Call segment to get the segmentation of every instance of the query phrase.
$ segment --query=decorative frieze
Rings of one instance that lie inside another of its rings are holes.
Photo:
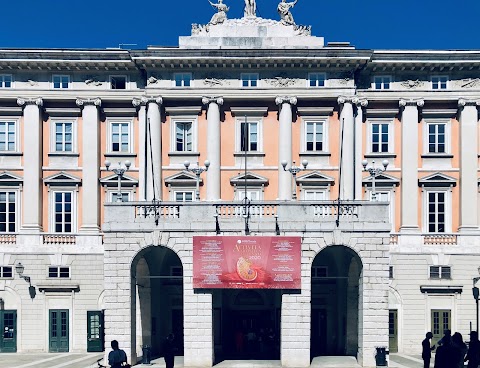
[[[418,89],[423,87],[425,83],[426,82],[416,79],[418,80],[408,80],[401,82],[401,85],[406,88],[409,89]]]

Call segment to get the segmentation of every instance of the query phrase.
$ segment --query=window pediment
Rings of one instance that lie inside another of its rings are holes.
[[[118,178],[116,174],[111,175],[104,178],[100,179],[100,183],[105,187],[117,187],[118,185]],[[131,177],[127,175],[123,175],[121,181],[121,185],[122,187],[126,187],[130,186],[134,187],[138,186],[138,180]]]
[[[249,187],[253,187],[268,186],[269,184],[269,179],[251,172],[247,172],[247,173],[240,174],[231,178],[229,183],[233,186],[239,187],[243,185],[245,185],[245,181],[247,182],[247,186]]]
[[[52,186],[77,186],[81,185],[82,181],[80,178],[64,172],[61,172],[50,176],[43,179],[45,185]]]
[[[331,177],[323,174],[317,171],[314,171],[299,177],[296,179],[298,185],[307,186],[332,186],[336,183],[335,182],[334,178]]]
[[[391,176],[387,174],[380,174],[375,177],[375,186],[380,187],[390,187],[399,186],[401,181],[397,178],[393,176]],[[373,178],[374,177],[370,176],[365,178],[362,181],[363,186],[370,187],[372,186]]]
[[[167,186],[178,187],[195,187],[197,179],[195,174],[185,171],[181,172],[173,175],[166,178],[165,179],[165,185]],[[200,176],[199,183],[199,185],[203,185],[203,180]]]
[[[0,173],[0,185],[17,186],[22,185],[23,183],[23,178],[19,176],[7,171],[4,171]]]
[[[425,177],[419,179],[419,186],[422,187],[455,187],[458,181],[454,178],[444,174],[438,172]]]

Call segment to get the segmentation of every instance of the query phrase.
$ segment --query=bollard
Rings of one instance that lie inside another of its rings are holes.
[[[376,347],[376,353],[375,357],[376,361],[376,366],[379,367],[386,367],[387,365],[386,355],[388,354],[387,349],[386,347]]]

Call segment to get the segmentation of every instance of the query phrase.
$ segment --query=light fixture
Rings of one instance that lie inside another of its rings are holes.
[[[206,159],[204,163],[205,167],[200,167],[198,161],[197,162],[197,167],[195,168],[190,168],[190,162],[185,160],[184,164],[185,170],[194,173],[196,176],[196,201],[200,201],[199,185],[200,179],[200,175],[204,172],[208,171],[210,165],[210,161]]]
[[[389,164],[389,160],[383,160],[382,163],[383,168],[381,168],[375,167],[375,161],[372,161],[372,165],[369,167],[367,167],[368,163],[368,161],[363,159],[362,164],[364,171],[369,172],[369,173],[372,178],[372,189],[371,193],[372,197],[372,201],[376,201],[376,190],[375,181],[377,176],[384,172],[387,168]]]
[[[116,202],[122,202],[121,183],[121,179],[122,179],[125,172],[129,170],[131,163],[128,159],[124,162],[124,166],[122,166],[121,162],[118,162],[118,167],[110,169],[111,163],[111,162],[107,160],[104,162],[105,168],[106,166],[107,171],[111,171],[115,173],[117,176],[117,198]]]
[[[292,198],[294,201],[297,197],[296,190],[296,177],[299,172],[306,170],[306,169],[308,165],[308,162],[305,158],[302,162],[303,169],[302,167],[295,166],[295,162],[294,160],[290,168],[288,170],[286,167],[288,163],[286,160],[282,160],[281,163],[282,166],[284,171],[289,171],[292,175],[294,180],[293,181]]]
[[[24,271],[25,268],[21,262],[18,262],[15,267],[15,269],[20,278],[24,279],[27,282],[31,285],[31,278],[28,276],[23,275]]]

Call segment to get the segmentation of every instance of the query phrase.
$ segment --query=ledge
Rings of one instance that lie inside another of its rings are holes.
[[[434,294],[461,294],[463,291],[463,286],[457,286],[443,285],[431,286],[421,285],[419,290],[423,293]]]
[[[181,157],[196,156],[200,156],[200,153],[198,152],[187,152],[189,151],[181,152],[178,151],[174,152],[169,152],[168,155],[170,157]]]
[[[104,157],[137,157],[137,154],[135,153],[113,152],[109,152],[111,153],[106,153],[105,152]]]
[[[0,156],[23,156],[23,152],[6,151],[1,151],[0,154]]]
[[[397,154],[393,153],[371,153],[367,154],[364,154],[364,157],[367,158],[396,158],[397,156]]]
[[[247,152],[245,155],[245,152],[235,152],[234,155],[234,157],[242,157],[246,155],[248,157],[264,157],[267,155],[263,152]]]
[[[452,154],[446,154],[441,153],[443,154],[423,154],[422,153],[421,158],[452,158],[455,156]]]
[[[300,151],[299,156],[309,156],[326,157],[330,157],[331,155],[331,153],[329,152],[301,152]]]
[[[77,284],[71,285],[60,285],[62,284],[56,285],[51,284],[49,285],[38,285],[36,286],[40,292],[67,292],[71,293],[72,291],[75,292],[79,292],[81,287]]]
[[[50,157],[79,157],[80,155],[79,153],[71,152],[49,152],[48,155]]]

